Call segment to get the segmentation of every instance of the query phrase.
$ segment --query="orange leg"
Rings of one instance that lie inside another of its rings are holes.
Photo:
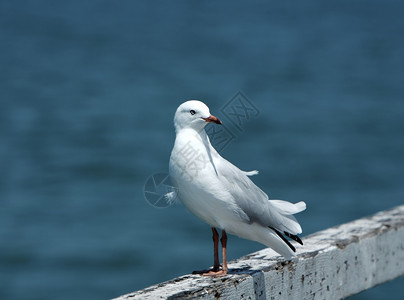
[[[220,268],[218,255],[218,240],[219,236],[215,228],[212,228],[214,245],[214,265],[213,269],[205,273],[202,273],[203,276],[222,276],[226,275],[228,270],[227,263],[227,235],[225,231],[226,230],[222,230],[222,239],[221,237],[222,251],[223,265],[221,270],[218,268]]]
[[[223,275],[226,275],[228,270],[227,263],[227,235],[225,230],[222,230],[222,235],[221,242],[222,246],[222,250],[223,268],[222,266]]]

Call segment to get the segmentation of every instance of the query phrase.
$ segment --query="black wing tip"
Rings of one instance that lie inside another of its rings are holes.
[[[294,240],[300,244],[303,245],[303,243],[301,239],[296,235],[291,234],[285,231],[284,230],[284,234],[290,238]]]
[[[280,232],[276,229],[273,227],[268,227],[273,230],[274,230],[277,235],[288,245],[293,252],[296,252],[296,250],[294,246],[283,236],[281,232]]]

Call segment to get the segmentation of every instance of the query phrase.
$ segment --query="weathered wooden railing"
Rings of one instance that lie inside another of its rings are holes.
[[[298,247],[298,258],[293,261],[286,263],[270,249],[265,249],[246,256],[229,263],[230,274],[224,277],[213,278],[196,275],[185,275],[163,283],[116,298],[116,300],[139,299],[178,299],[182,298],[223,299],[340,299],[361,292],[374,286],[393,279],[404,274],[404,205],[388,211],[379,212],[375,215],[315,233],[303,239],[304,247]]]

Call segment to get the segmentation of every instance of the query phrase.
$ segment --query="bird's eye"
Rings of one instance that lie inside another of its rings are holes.
[[[194,110],[190,110],[190,114],[193,115],[196,113]]]

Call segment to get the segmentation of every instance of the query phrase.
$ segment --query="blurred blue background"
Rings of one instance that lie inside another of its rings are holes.
[[[172,121],[177,106],[187,99],[201,99],[209,105],[212,113],[221,118],[221,109],[237,91],[243,91],[259,110],[261,115],[246,124],[243,131],[221,154],[244,170],[258,169],[260,174],[252,179],[273,198],[306,202],[309,209],[297,216],[303,227],[304,235],[403,204],[404,186],[404,100],[404,37],[403,2],[386,0],[277,2],[261,1],[106,1],[20,1],[2,0],[0,4],[0,92],[0,299],[101,299],[110,298],[212,265],[211,230],[179,204],[162,210],[154,208],[144,200],[143,189],[146,179],[155,172],[168,172],[168,161],[175,136]],[[387,294],[393,299],[400,299],[404,292],[404,277],[353,297],[357,299],[379,299]],[[228,256],[233,259],[263,248],[260,244],[230,236]]]

